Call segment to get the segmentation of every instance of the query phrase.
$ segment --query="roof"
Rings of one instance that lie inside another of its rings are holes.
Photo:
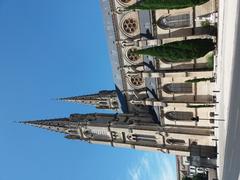
[[[115,30],[113,26],[112,13],[111,9],[110,2],[109,0],[100,0],[103,12],[105,28],[108,46],[110,59],[112,66],[113,78],[114,82],[118,88],[122,91],[123,89],[123,84],[121,75],[121,71],[119,67],[120,66],[119,61],[119,59],[117,47],[115,41],[116,40],[115,35]]]
[[[124,112],[128,112],[128,109],[127,98],[123,91],[125,90],[124,83],[125,80],[121,77],[123,76],[121,70],[120,66],[123,66],[119,63],[123,62],[119,59],[121,58],[118,53],[118,48],[116,42],[115,44],[117,34],[116,29],[117,27],[118,26],[114,27],[113,13],[111,9],[111,3],[110,5],[111,0],[100,0],[103,12],[105,28],[109,51],[110,60],[112,66],[113,78],[116,88],[120,104],[121,104],[121,110]],[[151,11],[139,11],[140,25],[140,34],[143,39],[152,39],[153,37],[151,33],[152,31],[152,27],[151,22],[152,18]],[[157,107],[147,107],[147,111],[153,115],[155,120],[159,122],[160,117],[159,116],[159,108]],[[146,86],[153,92],[157,90],[156,83],[156,79],[152,79],[148,78],[146,82]],[[145,56],[144,61],[146,62],[153,61],[153,59]],[[148,94],[150,98],[154,98],[157,96],[155,96],[151,93]]]

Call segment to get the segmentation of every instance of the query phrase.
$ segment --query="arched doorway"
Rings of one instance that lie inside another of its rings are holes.
[[[191,19],[190,14],[182,14],[178,15],[170,15],[162,17],[161,16],[157,22],[157,25],[162,29],[170,29],[179,28],[190,27],[191,25]]]

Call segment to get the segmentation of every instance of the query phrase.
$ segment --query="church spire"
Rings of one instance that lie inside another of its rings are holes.
[[[43,120],[23,121],[19,122],[28,125],[53,131],[66,134],[65,138],[72,139],[72,138],[69,137],[73,137],[73,139],[82,139],[84,140],[84,138],[80,132],[79,129],[84,126],[88,126],[89,123],[93,123],[108,126],[109,122],[116,120],[117,116],[117,114],[113,114],[95,113],[92,113],[88,114],[71,114],[70,117],[66,118],[59,118]],[[124,115],[123,118],[127,118]]]
[[[19,123],[21,123],[45,129],[56,132],[63,133],[65,134],[65,138],[69,139],[89,141],[92,137],[92,133],[90,133],[89,129],[87,129],[90,124],[94,124],[94,126],[103,126],[108,127],[110,122],[114,121],[118,121],[123,118],[126,119],[126,116],[118,117],[118,114],[113,114],[95,113],[91,113],[89,114],[71,114],[70,117],[66,118],[60,118],[43,120],[23,121]],[[99,137],[103,140],[110,137],[110,133],[108,131],[107,133],[107,137],[103,135],[101,131],[96,131],[94,139]]]
[[[212,135],[214,131],[213,128],[185,126],[177,126],[167,125],[163,127],[153,121],[152,117],[148,115],[130,114],[118,114],[95,113],[91,114],[73,114],[66,118],[44,120],[28,121],[21,122],[22,123],[66,134],[64,138],[85,141],[89,143],[108,145],[115,147],[123,147],[144,150],[158,151],[174,153],[178,155],[189,155],[192,144],[188,143],[194,140],[194,149],[198,143],[201,145],[203,137],[210,141],[212,139]]]
[[[69,119],[67,118],[60,118],[56,119],[41,120],[27,121],[23,121],[19,123],[21,123],[32,126],[45,129],[52,131],[53,131],[61,133],[66,133],[64,132],[68,129]]]
[[[117,110],[119,107],[118,98],[117,100],[117,95],[116,91],[112,90],[113,91],[105,90],[104,91],[100,91],[99,93],[87,95],[79,96],[77,96],[62,98],[57,99],[63,101],[67,102],[71,102],[84,104],[93,105],[97,108],[100,109],[113,109]]]

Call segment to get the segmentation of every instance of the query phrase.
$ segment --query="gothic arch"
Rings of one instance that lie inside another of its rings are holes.
[[[133,4],[136,3],[136,0],[116,0],[123,6],[128,6]]]
[[[108,104],[108,102],[106,101],[99,101],[98,104],[100,105],[102,105],[105,106],[103,105],[107,106]]]
[[[163,87],[163,91],[169,94],[173,94],[171,93],[178,94],[182,94],[191,93],[193,92],[192,87],[192,83],[168,83],[170,84],[165,84]]]
[[[70,134],[78,134],[78,133],[77,129],[69,129],[68,132]]]
[[[93,138],[93,132],[92,134],[91,130],[88,130],[88,129],[83,132],[83,133],[85,137],[89,138]]]
[[[145,82],[143,77],[140,75],[138,74],[134,75],[136,74],[132,75],[129,75],[128,77],[130,85],[134,88],[138,88],[137,89],[142,87],[144,83]]]
[[[169,111],[171,112],[167,112],[165,115],[165,117],[169,120],[176,121],[174,120],[179,121],[191,121],[193,117],[193,112],[177,111]]]
[[[185,140],[179,139],[169,138],[165,141],[169,144],[172,145],[184,145],[186,143]]]
[[[128,140],[133,141],[138,141],[147,142],[156,143],[156,137],[152,135],[137,134],[131,134],[127,135]]]
[[[137,49],[136,47],[130,47],[132,48],[127,48],[126,50],[125,57],[126,55],[126,60],[131,64],[140,64],[138,63],[142,62],[142,58],[141,55],[135,54],[134,55],[134,51],[138,50]]]
[[[120,0],[120,2],[125,3],[126,3],[126,4],[130,2],[132,0]]]
[[[113,101],[112,104],[113,107],[118,107],[118,102],[117,101]]]
[[[172,29],[179,28],[190,27],[191,25],[191,17],[189,13],[184,14],[174,15],[163,16],[158,19],[157,23],[158,27],[160,27],[162,29]]]
[[[140,33],[139,21],[138,17],[138,13],[134,12],[131,12],[129,13],[124,16],[123,17],[120,22],[120,28],[123,33],[124,34],[129,37],[133,37],[139,35]]]

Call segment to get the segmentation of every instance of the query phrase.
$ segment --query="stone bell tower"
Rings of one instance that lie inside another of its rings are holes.
[[[88,143],[108,145],[114,147],[119,147],[130,148],[139,150],[154,151],[159,151],[179,155],[189,156],[193,148],[195,152],[206,152],[205,154],[201,154],[201,156],[212,158],[212,156],[215,156],[214,151],[211,147],[212,143],[213,128],[200,127],[174,126],[162,126],[158,125],[153,121],[151,116],[146,114],[105,114],[96,113],[92,114],[73,114],[68,118],[52,119],[48,120],[26,121],[22,122],[22,123],[66,134],[65,138],[77,140],[82,140],[88,142]]]
[[[119,109],[119,105],[116,91],[114,90],[103,90],[98,93],[94,94],[79,96],[70,97],[62,98],[57,99],[63,101],[67,102],[71,102],[84,104],[93,105],[98,109],[108,109],[115,110]]]

